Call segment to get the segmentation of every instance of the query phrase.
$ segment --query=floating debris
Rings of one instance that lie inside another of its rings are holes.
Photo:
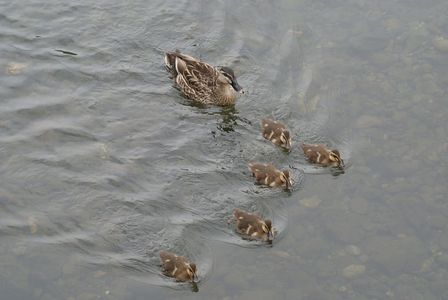
[[[59,49],[56,49],[54,50],[63,54],[75,56],[79,54],[73,52]]]

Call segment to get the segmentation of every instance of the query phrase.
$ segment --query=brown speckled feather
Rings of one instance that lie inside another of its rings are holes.
[[[344,163],[340,155],[338,150],[332,150],[328,149],[325,145],[321,144],[302,144],[301,146],[305,156],[310,162],[322,165],[323,166],[327,166],[344,167]]]
[[[233,216],[236,221],[236,229],[237,233],[249,238],[267,241],[271,239],[272,231],[272,225],[270,220],[264,220],[260,217],[254,214],[249,213],[244,211],[240,209],[233,209]]]
[[[178,281],[186,282],[187,281],[194,281],[196,274],[196,266],[194,263],[190,263],[185,257],[177,255],[171,252],[166,251],[162,251],[159,253],[162,265],[162,270],[164,275],[175,278]]]
[[[232,79],[236,82],[236,78],[229,79],[224,76],[224,73],[217,68],[207,63],[201,61],[188,55],[183,54],[178,51],[174,52],[169,52],[165,54],[165,63],[167,70],[171,73],[174,80],[181,92],[188,98],[203,104],[228,105],[234,104],[236,97],[235,91],[232,86]]]
[[[271,187],[281,187],[290,188],[292,184],[289,171],[287,170],[279,171],[275,166],[271,164],[253,163],[249,163],[248,167],[255,179],[257,183]]]
[[[291,139],[290,132],[286,129],[285,125],[280,122],[265,118],[261,120],[262,136],[266,139],[279,146],[288,150],[290,150],[291,146]]]

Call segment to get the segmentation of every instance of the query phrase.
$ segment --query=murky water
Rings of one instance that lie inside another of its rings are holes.
[[[0,299],[417,299],[448,299],[448,189],[446,185],[448,160],[448,3],[444,1],[245,1],[99,1],[76,4],[37,0],[0,2],[0,261]],[[232,66],[247,94],[240,97],[235,108],[195,107],[174,89],[163,66],[163,53],[177,48],[216,65]],[[272,247],[240,239],[226,223],[234,207],[241,207],[271,218],[279,233]],[[199,265],[199,293],[193,293],[189,285],[178,284],[160,275],[158,252],[166,248],[188,256]],[[294,191],[270,190],[254,185],[246,166],[249,161],[265,161],[292,168],[295,182]],[[348,167],[343,175],[308,165],[297,147],[301,141],[328,143],[340,149]],[[267,143],[260,135],[259,120],[266,115],[283,120],[293,132],[294,149],[289,155]]]

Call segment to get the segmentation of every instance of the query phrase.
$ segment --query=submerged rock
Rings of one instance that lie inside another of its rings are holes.
[[[360,275],[364,273],[366,269],[365,265],[361,265],[353,264],[343,269],[343,276],[347,278],[353,278]]]
[[[310,197],[302,199],[299,202],[301,205],[306,207],[307,208],[314,208],[318,207],[321,202],[321,198],[320,200],[317,196],[312,196],[314,197]]]
[[[288,252],[280,250],[276,250],[272,251],[272,254],[281,258],[290,258],[291,256]]]
[[[446,253],[442,253],[442,254],[437,256],[436,259],[437,263],[443,266],[448,267],[448,254]]]
[[[354,245],[350,245],[346,247],[346,249],[347,253],[348,253],[355,256],[359,256],[361,253],[361,252],[360,248]]]
[[[355,124],[356,128],[362,129],[369,128],[377,126],[380,126],[384,124],[384,120],[381,118],[376,116],[370,115],[361,115],[357,120]]]
[[[425,246],[421,241],[414,237],[410,236],[402,236],[397,238],[385,236],[379,236],[369,239],[365,247],[363,247],[364,251],[369,255],[370,260],[374,262],[376,265],[380,266],[390,274],[396,274],[417,271],[421,268],[421,263],[425,258]]]
[[[435,37],[432,41],[433,46],[435,47],[438,51],[448,53],[448,39],[444,37],[438,36],[440,37]]]
[[[26,67],[26,64],[20,63],[11,62],[7,65],[6,70],[9,75],[17,75],[23,72],[23,71]]]

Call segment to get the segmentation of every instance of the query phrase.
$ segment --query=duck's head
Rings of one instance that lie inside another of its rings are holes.
[[[290,189],[292,186],[292,179],[291,179],[289,170],[283,170],[280,175],[280,179],[285,185],[286,189]]]
[[[288,130],[283,130],[280,136],[280,146],[286,149],[286,150],[290,150],[291,148],[291,138],[290,134]]]
[[[236,77],[233,70],[231,68],[227,67],[220,66],[218,69],[221,73],[225,77],[228,82],[233,88],[236,92],[243,93],[244,93],[244,91],[237,81]]]
[[[191,282],[196,282],[198,279],[197,272],[197,268],[195,263],[191,263],[187,264],[187,270],[186,270]]]
[[[266,219],[265,221],[264,219],[264,224],[262,226],[263,231],[267,234],[267,239],[268,241],[272,241],[274,237],[274,234],[272,228],[272,221],[270,219]]]
[[[344,169],[344,161],[342,159],[338,150],[331,150],[329,153],[329,159],[338,167],[342,169],[343,167]]]

